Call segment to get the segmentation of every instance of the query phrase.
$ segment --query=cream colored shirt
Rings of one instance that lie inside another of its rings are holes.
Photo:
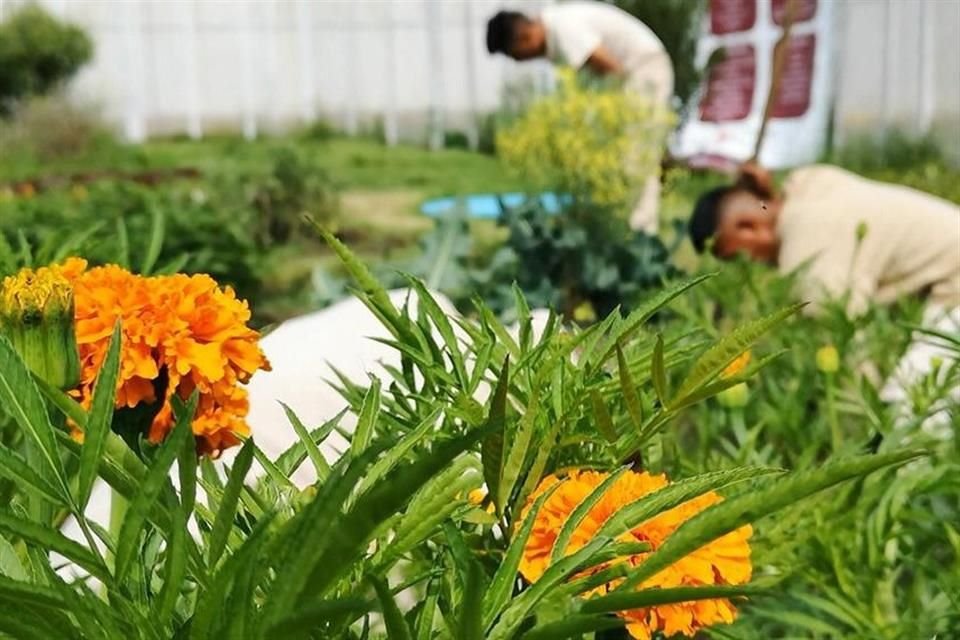
[[[577,69],[583,66],[594,52],[601,46],[621,65],[628,84],[631,88],[640,89],[653,82],[659,96],[659,85],[666,85],[668,95],[672,88],[672,68],[666,49],[651,29],[628,13],[613,5],[597,1],[574,1],[560,3],[546,7],[539,16],[546,30],[547,44],[547,57],[557,64],[565,64]]]
[[[948,308],[960,307],[960,207],[947,201],[907,187],[872,181],[835,167],[818,165],[792,171],[784,187],[784,204],[777,224],[781,243],[778,261],[781,272],[790,272],[811,261],[800,281],[802,299],[817,303],[828,297],[839,297],[849,293],[848,311],[852,316],[862,313],[871,302],[887,304],[904,295],[927,295],[930,302]],[[866,231],[861,241],[857,241],[858,226]]]

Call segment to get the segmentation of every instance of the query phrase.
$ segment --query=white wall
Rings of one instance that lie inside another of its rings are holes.
[[[549,70],[541,63],[520,65],[485,53],[485,20],[503,6],[534,12],[548,0],[40,0],[48,9],[87,28],[96,40],[96,60],[75,81],[76,95],[102,104],[106,116],[131,139],[180,131],[196,136],[219,130],[240,130],[251,136],[262,131],[286,127],[322,116],[352,131],[381,119],[387,136],[426,141],[433,121],[435,144],[443,129],[469,130],[474,115],[497,108],[503,84],[532,75],[542,86],[549,82]],[[914,133],[935,132],[960,162],[960,0],[822,0],[838,8],[836,133],[838,141],[893,125]],[[0,15],[25,0],[0,0]]]
[[[839,143],[858,135],[894,127],[915,135],[932,132],[955,159],[960,163],[960,0],[833,0],[842,8],[838,30],[839,65],[835,119]]]
[[[488,56],[484,43],[486,19],[505,5],[533,12],[545,3],[539,0],[182,0],[40,0],[47,9],[88,29],[96,44],[95,60],[77,76],[71,91],[79,98],[101,104],[106,117],[117,124],[129,139],[138,140],[151,135],[186,132],[196,137],[213,131],[242,130],[249,136],[323,117],[353,132],[380,119],[389,138],[426,139],[428,123],[435,124],[434,143],[446,128],[470,130],[477,114],[496,109],[504,82],[532,74],[538,79],[548,72],[543,64],[520,66],[500,56]],[[27,0],[0,0],[0,11],[7,12]]]

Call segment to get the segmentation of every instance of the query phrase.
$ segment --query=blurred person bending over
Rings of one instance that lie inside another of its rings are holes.
[[[672,65],[665,47],[647,26],[620,8],[598,1],[577,1],[549,5],[536,18],[509,11],[500,11],[488,21],[486,39],[487,49],[491,54],[502,53],[518,61],[522,61],[545,57],[554,63],[591,71],[596,75],[622,78],[625,89],[650,99],[655,106],[670,109],[674,78]],[[653,234],[657,232],[660,185],[659,176],[653,175],[646,180],[642,193],[631,214],[630,224],[633,229]]]
[[[960,338],[960,206],[912,188],[870,180],[833,166],[817,165],[791,171],[780,193],[774,187],[770,173],[757,165],[745,165],[736,184],[706,192],[697,202],[689,226],[691,238],[698,253],[708,248],[721,260],[741,253],[753,260],[774,265],[785,275],[801,267],[798,293],[803,300],[810,301],[813,313],[824,299],[846,297],[847,313],[853,318],[867,310],[870,304],[890,304],[902,296],[917,295],[926,297],[923,327]],[[907,407],[910,387],[933,370],[935,360],[956,357],[948,349],[931,344],[924,336],[916,336],[881,392],[882,400]],[[951,420],[950,407],[925,427]],[[954,389],[955,400],[960,401],[960,389]]]

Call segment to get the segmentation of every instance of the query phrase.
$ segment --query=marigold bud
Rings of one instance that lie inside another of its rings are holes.
[[[837,349],[832,345],[827,345],[817,350],[815,357],[817,368],[822,372],[828,374],[832,374],[837,372],[839,368],[839,355]]]
[[[4,279],[0,293],[0,332],[4,334],[32,372],[50,384],[61,389],[72,389],[79,383],[80,367],[75,332],[73,291],[67,279],[55,269],[45,267],[36,270],[26,269]]]
[[[744,407],[748,404],[749,398],[749,389],[746,383],[741,382],[720,392],[717,396],[717,399],[722,406],[731,409],[739,409]]]

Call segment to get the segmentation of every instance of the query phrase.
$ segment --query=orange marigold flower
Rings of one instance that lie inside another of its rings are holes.
[[[119,408],[163,401],[149,429],[149,440],[159,443],[172,428],[173,418],[170,398],[175,394],[185,400],[196,389],[200,391],[198,409],[192,426],[201,451],[214,454],[236,444],[250,432],[245,420],[248,410],[246,391],[240,387],[258,370],[270,367],[258,344],[259,334],[247,326],[250,316],[249,306],[228,287],[222,288],[208,275],[139,276],[113,264],[87,270],[86,262],[73,257],[55,268],[73,284],[77,339],[81,363],[81,382],[74,394],[82,404],[89,404],[95,380],[103,362],[116,321],[121,321],[121,361],[116,401]],[[164,398],[156,398],[161,373],[165,374],[167,382]]]
[[[549,488],[559,485],[538,512],[520,564],[520,573],[531,583],[536,582],[547,570],[557,536],[572,512],[610,474],[592,471],[574,471],[562,479],[552,474],[543,479],[522,512],[522,518],[526,518],[534,500]],[[641,583],[638,589],[744,584],[750,580],[752,573],[748,540],[752,533],[751,526],[744,526],[707,544]],[[692,636],[703,627],[733,621],[737,610],[728,598],[670,604],[619,612],[632,638],[649,640],[657,630],[667,635],[681,634]],[[564,555],[570,555],[588,543],[607,520],[622,507],[667,485],[666,476],[628,471],[612,484],[575,530]],[[723,499],[714,492],[707,492],[641,524],[623,536],[622,541],[647,543],[655,551],[683,522]],[[622,557],[616,561],[639,565],[649,552]],[[590,597],[613,589],[622,581],[616,580],[584,595]],[[594,567],[591,574],[605,567]]]
[[[750,350],[747,350],[734,359],[724,370],[721,374],[721,379],[727,379],[735,376],[741,373],[749,364],[752,358],[752,354]]]

